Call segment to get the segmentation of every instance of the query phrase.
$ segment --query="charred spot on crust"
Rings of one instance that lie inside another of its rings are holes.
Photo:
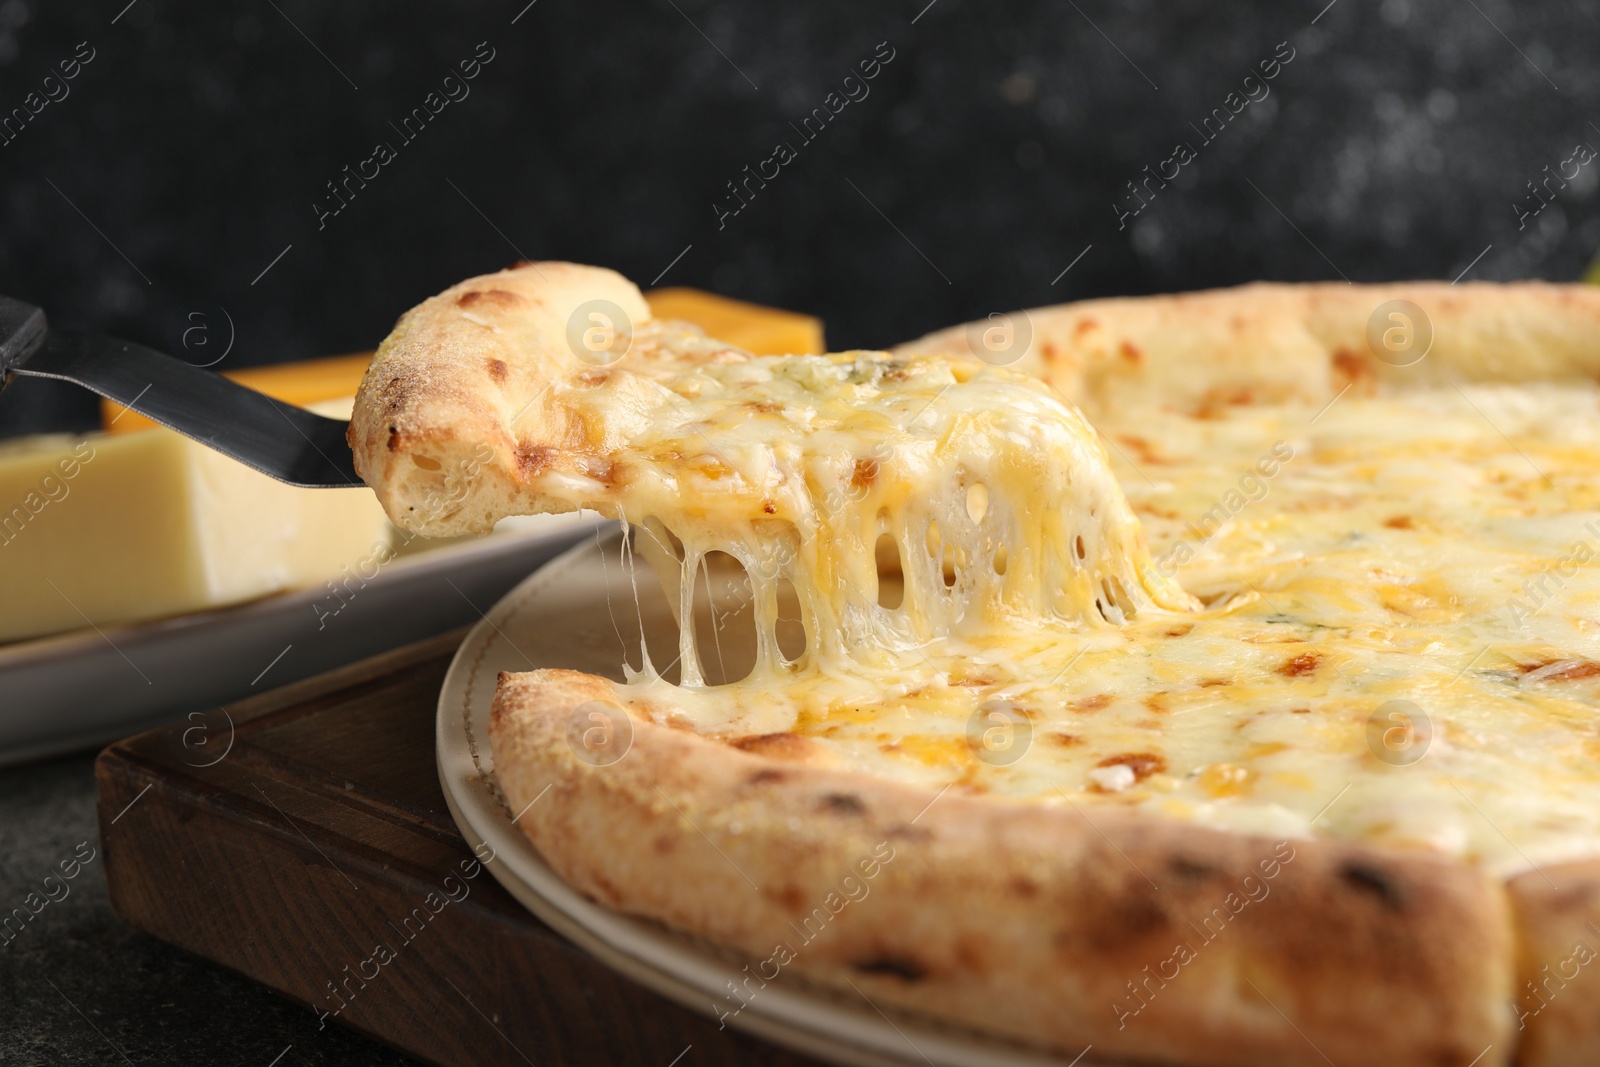
[[[387,449],[393,451],[398,448],[399,438],[399,434],[396,426],[390,425],[388,428]]]
[[[840,814],[858,816],[865,813],[865,806],[859,797],[848,793],[829,793],[821,796],[818,807],[822,810]]]
[[[743,737],[732,742],[734,747],[751,754],[781,760],[798,761],[804,759],[811,754],[813,744],[808,738],[792,733],[781,732]]]
[[[1401,515],[1389,518],[1384,522],[1384,526],[1392,529],[1403,530],[1410,530],[1415,528],[1413,520],[1409,515]]]
[[[785,771],[773,768],[765,768],[752,773],[746,780],[747,784],[752,786],[779,782],[785,780],[788,776]]]
[[[1134,365],[1140,365],[1143,360],[1143,352],[1129,340],[1123,340],[1119,347],[1119,355],[1126,361]]]
[[[505,382],[508,370],[505,361],[498,359],[489,359],[487,366],[489,375],[495,382]]]
[[[910,841],[926,841],[932,839],[932,834],[924,828],[908,823],[888,827],[884,833],[884,837]]]
[[[918,982],[926,976],[927,968],[919,961],[911,957],[897,956],[876,956],[852,964],[854,969],[862,973],[893,976],[908,982]]]
[[[1372,370],[1366,359],[1359,354],[1346,348],[1340,348],[1333,355],[1332,364],[1336,372],[1346,381],[1353,383],[1372,377]]]
[[[1136,452],[1140,462],[1155,465],[1164,465],[1167,461],[1145,437],[1135,434],[1117,434],[1117,439],[1121,441]]]
[[[1217,869],[1203,862],[1185,857],[1173,857],[1167,864],[1169,870],[1175,878],[1182,882],[1191,883],[1203,882],[1212,878],[1218,873]]]
[[[1014,895],[1025,898],[1033,898],[1039,895],[1039,887],[1037,883],[1026,877],[1019,876],[1012,879],[1009,885],[1010,890]]]
[[[1214,420],[1224,417],[1226,408],[1255,405],[1258,401],[1256,392],[1248,387],[1232,387],[1218,386],[1208,390],[1199,401],[1193,412],[1195,418],[1203,420]]]
[[[457,297],[456,303],[459,307],[468,308],[481,304],[487,304],[503,308],[515,307],[522,300],[517,294],[499,289],[490,289],[486,290],[474,290],[463,293]]]
[[[1136,781],[1142,781],[1154,773],[1164,772],[1168,766],[1164,756],[1150,752],[1138,752],[1121,754],[1105,758],[1097,763],[1096,767],[1106,767],[1121,765],[1129,767],[1134,774]]]
[[[990,969],[990,952],[983,938],[965,935],[958,938],[955,947],[956,965],[964,973],[976,976],[986,975]]]
[[[769,894],[783,909],[792,914],[798,914],[804,911],[806,904],[806,897],[799,887],[794,885],[787,885]]]
[[[1573,659],[1569,665],[1558,671],[1541,676],[1546,680],[1579,680],[1600,675],[1600,663],[1589,660]],[[1564,661],[1558,660],[1545,660],[1529,664],[1518,664],[1518,669],[1525,674],[1546,668]]]
[[[1145,894],[1135,891],[1115,895],[1109,903],[1109,912],[1104,921],[1080,933],[1092,948],[1125,950],[1129,942],[1145,937],[1157,935],[1170,928],[1170,924],[1165,912]],[[1142,888],[1145,884],[1141,878],[1138,882]],[[1134,878],[1140,877],[1130,871],[1130,875]]]
[[[1288,677],[1299,677],[1313,673],[1317,668],[1321,660],[1320,654],[1313,652],[1298,655],[1284,662],[1278,669],[1278,673]]]
[[[1402,911],[1406,902],[1404,888],[1392,878],[1387,871],[1377,865],[1351,859],[1338,868],[1340,877],[1352,886],[1373,894],[1389,909],[1395,911]]]
[[[556,454],[555,450],[547,446],[537,445],[524,445],[515,449],[518,477],[525,481],[530,480],[552,466]]]

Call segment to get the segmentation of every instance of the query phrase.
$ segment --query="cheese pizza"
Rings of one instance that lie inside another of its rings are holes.
[[[518,823],[562,877],[601,903],[703,936],[750,958],[745,997],[792,971],[864,999],[1059,1052],[1179,1064],[1567,1064],[1600,1058],[1600,839],[1600,488],[1600,293],[1547,285],[1260,286],[1175,297],[1087,302],[1027,314],[1023,342],[991,350],[983,326],[957,328],[887,352],[757,357],[651,315],[635,287],[608,270],[542,262],[463,282],[403,316],[364,380],[350,431],[358,468],[398,525],[430,535],[485,531],[504,515],[589,508],[623,522],[630,546],[650,560],[680,621],[676,659],[630,667],[624,683],[557,669],[502,676],[491,725],[495,776],[513,811],[550,790]],[[691,608],[713,573],[743,581],[754,653],[732,671]]]

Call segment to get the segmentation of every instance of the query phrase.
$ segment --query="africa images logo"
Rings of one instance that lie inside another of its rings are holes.
[[[1269,83],[1297,56],[1296,50],[1285,41],[1276,46],[1273,56],[1258,63],[1259,75],[1252,73],[1244,77],[1239,90],[1229,91],[1220,104],[1201,120],[1201,126],[1190,125],[1201,138],[1200,148],[1204,148],[1219,137],[1228,124],[1252,103],[1259,103],[1270,95]],[[1120,230],[1125,229],[1128,220],[1140,214],[1166,185],[1179,177],[1182,168],[1196,159],[1200,152],[1190,141],[1176,144],[1171,155],[1157,164],[1153,174],[1149,165],[1143,168],[1144,178],[1136,184],[1132,179],[1126,182],[1129,194],[1126,207],[1113,203]]]
[[[800,136],[800,149],[814,141],[849,104],[865,100],[872,90],[869,84],[896,56],[896,51],[886,40],[876,46],[872,58],[861,60],[857,65],[859,77],[853,73],[842,78],[841,91],[829,91],[820,105],[802,118],[800,126],[790,125]],[[725,182],[730,194],[722,203],[712,203],[720,231],[725,228],[727,219],[739,214],[768,182],[776,179],[784,168],[799,158],[800,150],[787,140],[776,145],[770,155],[756,164],[754,170],[747,164],[739,181],[729,180]]]

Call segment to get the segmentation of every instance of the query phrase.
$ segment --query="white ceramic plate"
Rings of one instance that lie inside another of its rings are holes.
[[[326,588],[296,590],[232,607],[141,624],[92,629],[0,646],[0,766],[99,744],[149,728],[476,621],[488,607],[542,563],[594,529],[594,519],[568,515],[517,523],[480,540],[443,545],[395,558],[338,607]]]
[[[636,585],[614,530],[588,540],[551,562],[507,594],[469,634],[454,659],[441,693],[437,722],[437,756],[443,792],[461,832],[473,847],[487,843],[496,853],[488,867],[500,883],[539,918],[625,976],[689,1008],[715,1018],[739,1005],[727,993],[728,983],[742,981],[747,960],[662,925],[622,915],[591,902],[558,877],[518,829],[496,787],[487,736],[488,714],[498,672],[561,666],[619,679],[625,656],[638,666],[641,634],[647,640],[655,664],[673,661],[677,630],[658,584],[641,560]],[[1092,1067],[1088,1060],[1059,1059],[890,1010],[886,1015],[865,999],[838,994],[787,971],[768,983],[727,1023],[818,1058],[851,1065],[932,1064],[941,1067],[1037,1067],[1070,1063]],[[731,659],[740,653],[725,644],[723,650]]]

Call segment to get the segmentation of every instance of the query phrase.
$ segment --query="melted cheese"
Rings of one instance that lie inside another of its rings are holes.
[[[1172,578],[1159,573],[1094,431],[1077,411],[1041,382],[976,362],[929,356],[902,362],[877,352],[759,358],[731,352],[714,361],[640,360],[648,374],[622,368],[586,374],[558,398],[575,420],[619,441],[598,461],[576,454],[540,473],[534,483],[541,493],[632,521],[643,531],[640,546],[661,571],[678,574],[666,592],[679,608],[683,684],[698,687],[705,677],[688,618],[706,554],[716,549],[732,555],[751,576],[758,626],[757,684],[864,669],[899,671],[908,656],[931,640],[1005,632],[1034,623],[1077,629],[1123,622],[1145,609],[1195,607]],[[785,581],[796,589],[808,648],[802,659],[785,657],[777,638],[778,592]],[[892,610],[880,605],[877,544],[885,536],[895,545],[904,581],[903,602]]]
[[[784,732],[814,738],[838,763],[878,777],[1083,808],[1114,804],[1238,831],[1339,837],[1440,851],[1501,873],[1600,851],[1600,488],[1600,389],[1570,385],[1453,387],[1380,398],[1345,397],[1329,409],[1240,405],[1198,418],[1158,409],[1113,411],[1100,419],[1117,477],[1079,414],[1040,385],[981,365],[852,354],[729,361],[591,383],[612,394],[594,404],[620,436],[608,469],[568,483],[571,499],[630,520],[680,610],[679,685],[646,660],[625,691],[637,702],[725,742]],[[730,553],[747,574],[745,605],[757,649],[749,677],[728,684],[702,664],[689,609],[713,548]],[[791,583],[807,647],[803,656],[783,651],[781,596]],[[875,564],[876,540],[892,537],[905,584],[899,608],[879,603],[897,568]],[[634,422],[618,425],[623,396]]]

